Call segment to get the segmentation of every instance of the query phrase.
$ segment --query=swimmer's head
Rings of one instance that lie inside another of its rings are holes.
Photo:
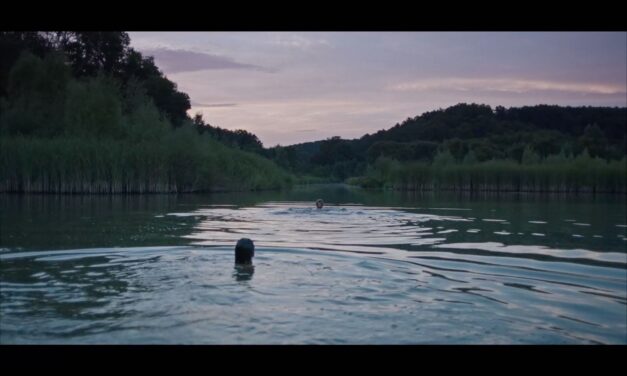
[[[251,239],[245,238],[241,238],[237,243],[235,249],[235,264],[244,265],[252,265],[252,259],[254,256],[254,245]]]
[[[316,206],[319,210],[320,209],[323,207],[324,203],[322,199],[318,199],[317,201],[316,199]]]

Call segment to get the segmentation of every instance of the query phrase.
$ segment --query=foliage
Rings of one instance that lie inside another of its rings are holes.
[[[3,76],[0,103],[0,191],[75,193],[129,193],[275,189],[292,184],[293,178],[275,164],[261,156],[262,145],[254,135],[244,131],[227,131],[194,121],[187,116],[189,100],[186,94],[178,92],[175,84],[165,78],[150,58],[145,58],[128,47],[128,38],[125,33],[4,33],[0,34],[0,46],[15,53],[0,57]]]
[[[292,180],[281,168],[299,176],[298,181],[347,181],[369,187],[384,186],[396,189],[548,190],[569,191],[625,191],[627,147],[627,108],[536,106],[509,108],[464,103],[409,118],[391,128],[351,140],[334,137],[319,141],[265,149],[255,134],[242,130],[233,131],[210,125],[200,114],[189,118],[190,99],[156,67],[152,57],[146,57],[131,47],[127,33],[109,32],[0,32],[0,140],[2,144],[0,177],[3,190],[143,192],[230,189],[256,189],[290,184]]]
[[[378,159],[369,169],[365,176],[349,179],[347,183],[373,188],[385,188],[401,190],[431,190],[508,191],[560,192],[576,193],[591,192],[627,193],[627,157],[617,160],[608,161],[590,156],[586,150],[575,158],[562,153],[542,159],[535,154],[526,158],[522,164],[514,160],[492,160],[481,162],[474,161],[469,157],[462,163],[456,162],[451,154],[443,153],[438,155],[433,163],[417,162],[408,162],[404,163],[383,158]]]
[[[152,58],[143,56],[129,46],[130,42],[128,33],[109,31],[102,32],[0,32],[0,96],[12,96],[7,90],[10,86],[9,77],[14,66],[25,53],[44,59],[52,53],[63,56],[68,65],[73,77],[80,79],[104,75],[116,79],[123,88],[132,80],[140,82],[161,113],[167,117],[173,125],[178,126],[188,119],[187,112],[191,107],[188,95],[178,91],[176,84],[166,78],[156,66]]]
[[[185,125],[176,130],[168,131],[161,139],[144,139],[140,140],[86,137],[66,137],[46,138],[18,136],[0,138],[0,191],[12,192],[95,193],[140,193],[275,189],[292,185],[292,178],[273,163],[257,155],[227,147],[206,136],[198,136],[190,125]]]
[[[580,155],[586,149],[592,158],[600,158],[608,162],[619,160],[627,155],[627,108],[537,106],[514,108],[497,107],[493,110],[490,106],[464,103],[447,108],[429,112],[406,120],[389,129],[366,135],[358,139],[347,140],[337,137],[320,141],[269,149],[267,155],[294,173],[309,172],[341,180],[343,176],[364,176],[366,171],[380,157],[395,159],[409,165],[420,165],[439,164],[439,160],[445,156],[448,160],[467,165],[498,160],[529,164],[537,164],[541,160],[551,160],[558,155]],[[331,175],[336,168],[342,170],[341,174]],[[352,166],[354,170],[346,170],[346,166]]]

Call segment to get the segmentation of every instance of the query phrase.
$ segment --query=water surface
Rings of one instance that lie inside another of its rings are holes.
[[[421,194],[367,191],[339,185],[300,187],[291,191],[203,195],[89,196],[0,195],[0,343],[253,343],[519,343],[546,344],[627,343],[627,229],[625,197],[619,196],[574,197],[527,195],[471,196],[451,194]],[[250,237],[256,244],[255,269],[235,269],[232,247],[240,237]],[[323,197],[327,206],[317,211],[313,201]]]

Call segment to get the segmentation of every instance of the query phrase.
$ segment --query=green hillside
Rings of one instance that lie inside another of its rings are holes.
[[[120,32],[57,32],[51,33],[1,32],[0,40],[0,192],[110,193],[183,192],[280,188],[291,184],[292,177],[272,162],[253,152],[261,150],[262,146],[257,137],[245,131],[230,131],[207,125],[199,115],[191,119],[186,113],[190,108],[189,97],[180,91],[156,66],[153,60],[130,48],[128,34]]]

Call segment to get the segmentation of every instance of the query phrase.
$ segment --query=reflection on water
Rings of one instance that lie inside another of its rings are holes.
[[[237,281],[250,281],[252,278],[254,274],[254,265],[236,265],[234,268],[234,276]]]
[[[202,196],[140,196],[119,198],[78,196],[0,196],[0,318],[0,343],[627,343],[627,233],[625,197],[559,197],[525,196],[485,197],[418,195],[353,190],[339,185],[290,191]],[[235,242],[242,237],[253,238],[256,248],[255,267],[233,266]],[[318,211],[313,203],[321,196],[326,206]]]

